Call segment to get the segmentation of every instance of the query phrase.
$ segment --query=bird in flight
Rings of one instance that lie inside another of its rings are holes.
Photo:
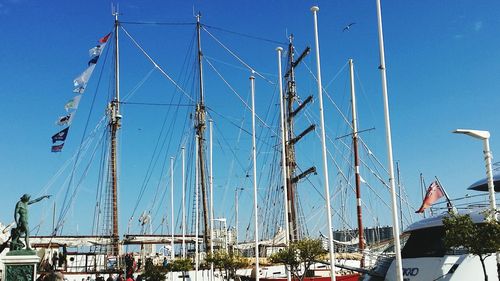
[[[353,22],[349,24],[343,28],[343,32],[348,31],[350,31],[350,28],[356,23],[354,22]]]

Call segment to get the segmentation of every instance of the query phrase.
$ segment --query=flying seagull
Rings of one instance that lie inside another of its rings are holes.
[[[354,22],[353,22],[349,24],[343,28],[343,32],[348,31],[350,31],[350,28],[356,23]]]

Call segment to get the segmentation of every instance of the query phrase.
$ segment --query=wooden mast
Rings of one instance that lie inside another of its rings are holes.
[[[210,247],[210,235],[208,223],[208,208],[206,186],[206,182],[205,167],[204,163],[205,159],[204,154],[204,142],[205,140],[204,135],[206,124],[206,114],[204,102],[203,74],[201,42],[201,25],[200,21],[201,15],[199,12],[196,17],[197,19],[197,34],[198,56],[197,54],[199,73],[199,88],[200,96],[199,101],[196,106],[196,123],[195,127],[198,138],[198,162],[200,181],[199,180],[203,212],[203,229],[204,235],[203,235],[205,246],[208,250]]]
[[[353,60],[349,58],[350,74],[351,93],[352,123],[352,128],[353,132],[352,134],[354,157],[355,178],[356,192],[357,218],[358,228],[359,250],[362,255],[360,265],[363,269],[365,261],[363,252],[365,248],[364,239],[364,233],[362,220],[361,195],[361,179],[359,169],[358,139],[357,113],[356,108],[355,88],[354,83],[354,69]]]
[[[119,43],[118,28],[119,30],[118,12],[114,12],[115,20],[114,26],[115,38],[115,97],[111,102],[109,106],[110,121],[109,125],[110,129],[111,145],[110,165],[111,177],[112,199],[112,244],[111,255],[115,256],[119,256],[119,240],[118,217],[118,208],[117,195],[118,185],[117,162],[117,132],[120,127],[120,122],[121,116],[119,112],[120,91],[119,74]]]
[[[299,180],[316,171],[315,167],[310,168],[296,176],[296,171],[297,167],[295,153],[295,144],[303,137],[314,129],[315,125],[310,126],[300,134],[296,136],[294,132],[294,118],[297,113],[304,108],[304,106],[312,100],[311,96],[307,97],[295,110],[293,106],[297,99],[295,76],[295,68],[310,51],[309,46],[304,50],[297,60],[294,59],[293,35],[289,36],[288,57],[288,69],[285,75],[286,83],[287,87],[285,111],[286,115],[284,127],[286,131],[285,159],[286,163],[287,189],[286,191],[287,195],[288,217],[289,241],[295,241],[299,240],[301,236],[300,227],[298,222],[297,209],[297,202],[296,187]]]
[[[298,240],[298,226],[295,199],[295,191],[296,185],[292,183],[291,178],[295,173],[296,167],[294,146],[287,142],[285,148],[287,175],[287,200],[288,212],[290,241],[294,241]],[[294,57],[293,34],[289,38],[288,54],[289,66],[287,81],[286,109],[287,115],[285,127],[287,131],[288,138],[286,139],[290,140],[294,137],[293,126],[293,117],[290,113],[293,109],[293,103],[296,97],[294,67],[293,68]]]

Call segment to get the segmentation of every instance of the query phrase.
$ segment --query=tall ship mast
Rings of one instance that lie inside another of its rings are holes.
[[[363,254],[360,262],[360,266],[363,267],[365,266],[364,252],[365,247],[364,238],[364,232],[362,220],[361,180],[360,171],[359,157],[358,146],[358,133],[357,112],[356,97],[355,93],[354,74],[354,67],[353,60],[349,58],[350,74],[351,93],[351,97],[352,121],[352,140],[354,156],[354,166],[356,194],[357,221],[358,227],[358,235],[359,243],[358,241],[359,252]]]
[[[120,127],[120,123],[121,117],[119,109],[120,98],[119,59],[119,44],[118,29],[119,27],[118,12],[114,12],[115,20],[114,26],[115,40],[115,62],[114,66],[115,76],[115,96],[109,105],[108,113],[109,115],[109,126],[111,142],[110,152],[109,171],[111,195],[111,202],[112,214],[111,218],[112,230],[112,242],[111,249],[109,249],[109,253],[113,256],[119,256],[119,240],[118,217],[118,206],[117,197],[118,185],[117,162],[117,132]]]
[[[196,118],[195,123],[195,128],[198,139],[198,163],[200,179],[199,183],[200,185],[203,216],[203,235],[205,247],[209,250],[210,233],[208,225],[208,206],[206,182],[205,159],[205,140],[206,118],[206,113],[204,101],[203,72],[202,60],[203,56],[201,48],[201,25],[200,21],[201,15],[199,12],[196,17],[197,19],[197,44],[198,50],[197,54],[199,74],[199,100],[196,106],[196,110],[195,114]]]
[[[314,123],[298,135],[294,134],[294,118],[306,105],[312,101],[312,96],[308,96],[297,108],[294,108],[294,103],[298,102],[298,98],[296,90],[295,71],[295,67],[311,52],[308,46],[295,61],[294,55],[295,49],[293,43],[293,35],[289,36],[287,72],[284,77],[286,82],[285,111],[285,121],[286,137],[285,152],[287,188],[287,199],[288,213],[289,241],[298,241],[304,234],[300,225],[298,215],[297,184],[299,180],[307,176],[311,173],[315,173],[316,169],[314,166],[297,175],[297,166],[295,150],[295,144],[306,135],[315,129]]]

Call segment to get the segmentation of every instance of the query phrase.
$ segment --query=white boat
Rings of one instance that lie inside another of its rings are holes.
[[[412,281],[447,280],[451,281],[474,280],[484,280],[482,266],[478,256],[469,253],[465,250],[450,250],[445,247],[443,240],[444,235],[443,218],[448,216],[448,212],[443,214],[423,219],[410,225],[404,232],[402,236],[402,254],[403,280],[408,281]],[[396,275],[394,258],[381,256],[377,264],[370,274],[366,275],[363,280],[383,280],[388,281],[397,280]],[[490,256],[485,259],[485,264],[488,280],[498,280],[496,261],[494,252]],[[477,208],[471,211],[463,212],[459,214],[469,214],[472,220],[476,224],[485,223],[484,209]]]

